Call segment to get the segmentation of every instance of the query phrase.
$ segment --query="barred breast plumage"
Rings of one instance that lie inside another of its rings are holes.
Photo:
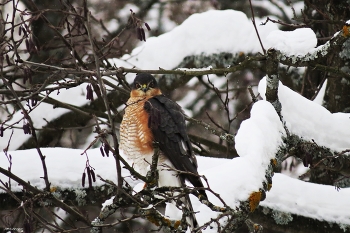
[[[143,107],[145,102],[149,98],[145,97],[138,97],[134,98],[130,98],[127,103],[124,116],[120,128],[120,152],[123,157],[131,162],[132,161],[131,165],[136,169],[136,171],[143,175],[146,175],[147,169],[152,158],[153,154],[153,149],[152,145],[153,139],[152,134],[148,126],[148,115],[145,111]]]

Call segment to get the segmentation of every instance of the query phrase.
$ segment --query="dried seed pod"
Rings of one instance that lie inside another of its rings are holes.
[[[93,90],[91,86],[91,84],[88,84],[86,88],[87,92],[86,99],[91,100],[93,100]]]
[[[89,170],[91,171],[92,181],[95,182],[96,182],[96,177],[93,169]]]
[[[108,144],[105,144],[104,147],[104,151],[107,156],[108,158],[109,156],[109,154],[110,148]]]
[[[23,32],[26,38],[28,35],[24,27],[21,27],[21,29]]]
[[[149,23],[144,23],[148,31],[151,31],[151,29],[149,25],[147,24]]]
[[[143,28],[140,28],[142,40],[140,41],[144,40],[142,41],[146,41],[145,34],[145,32]]]
[[[82,175],[82,187],[85,187],[85,183],[86,175],[85,171]]]
[[[2,124],[0,127],[0,137],[3,137],[5,129],[4,128]]]
[[[103,157],[105,157],[105,155],[102,145],[100,148],[100,151]]]
[[[92,182],[91,171],[90,167],[86,167],[88,179],[89,184],[89,188],[92,188]]]
[[[101,96],[101,92],[99,86],[97,85],[91,86],[93,87],[93,91],[97,94],[95,95]]]

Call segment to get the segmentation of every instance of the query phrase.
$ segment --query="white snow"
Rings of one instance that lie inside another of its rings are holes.
[[[304,55],[316,47],[317,43],[317,39],[315,33],[309,28],[300,28],[293,31],[284,31],[276,30],[271,32],[267,37],[266,48],[274,48],[283,52],[289,55]]]
[[[211,10],[203,13],[193,14],[180,25],[169,32],[161,35],[157,37],[147,38],[147,42],[132,51],[131,55],[126,55],[119,59],[112,59],[116,66],[135,67],[139,68],[156,69],[160,68],[167,69],[171,69],[176,67],[181,62],[184,57],[191,55],[199,55],[203,53],[208,54],[224,52],[230,52],[234,54],[239,52],[250,53],[262,52],[262,51],[253,26],[250,19],[247,18],[245,14],[239,11],[229,10],[222,11],[216,10]],[[264,43],[266,42],[265,37],[272,31],[277,29],[276,24],[270,24],[265,26],[258,26],[258,29]],[[258,25],[263,21],[260,19],[256,19]]]
[[[342,151],[350,148],[350,141],[348,140],[350,137],[350,114],[342,113],[336,113],[332,114],[328,110],[316,103],[307,99],[285,86],[280,81],[278,96],[282,106],[282,115],[290,132],[304,138],[306,140],[314,139],[318,145],[327,147],[333,150]],[[263,98],[265,98],[266,82],[265,77],[259,84],[259,92]]]
[[[282,174],[275,174],[273,181],[273,186],[270,192],[268,192],[266,200],[260,203],[263,206],[276,210],[308,217],[322,221],[327,221],[342,224],[350,224],[350,211],[349,213],[350,203],[347,197],[350,195],[350,189],[348,188],[337,191],[333,186],[315,184],[294,179]]]
[[[315,99],[313,100],[314,102],[319,104],[320,105],[324,104],[323,103],[323,97],[324,99],[326,89],[327,83],[328,80],[326,79],[322,85],[322,86],[319,91]]]
[[[80,154],[84,151],[64,148],[42,148],[43,155],[47,157],[45,160],[47,167],[49,180],[53,186],[64,188],[82,188],[82,175],[86,166],[87,156]],[[31,185],[41,189],[45,188],[44,180],[39,177],[43,177],[43,171],[41,161],[36,149],[26,150],[12,151],[8,152],[12,157],[12,163],[11,172],[18,176],[26,181],[30,181]],[[96,175],[100,175],[105,179],[111,180],[117,182],[115,178],[116,170],[115,160],[111,155],[108,157],[102,157],[99,148],[96,149],[88,150],[87,153],[90,165],[95,169],[94,171]],[[9,165],[9,163],[2,151],[0,154],[0,161],[1,167],[7,169]],[[17,183],[12,181],[12,188],[15,192],[21,190],[21,187]],[[95,185],[101,185],[104,183],[97,178]],[[0,178],[3,182],[8,180],[0,173]],[[124,170],[124,175],[128,175],[128,171]],[[86,187],[88,184],[86,181]]]
[[[115,196],[113,196],[108,199],[103,203],[102,204],[101,212],[106,206],[113,204],[113,199],[114,201]]]

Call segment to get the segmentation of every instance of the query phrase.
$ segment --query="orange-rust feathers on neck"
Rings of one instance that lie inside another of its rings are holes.
[[[137,90],[133,90],[130,92],[130,96],[131,98],[140,97],[146,97],[147,99],[157,95],[161,95],[162,93],[160,89],[158,88],[153,88],[155,89],[150,89],[145,92],[141,90],[135,89]]]

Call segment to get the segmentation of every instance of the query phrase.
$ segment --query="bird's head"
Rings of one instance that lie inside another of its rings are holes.
[[[162,94],[154,77],[150,74],[144,73],[142,73],[137,75],[132,85],[131,97],[137,97],[154,96]]]

